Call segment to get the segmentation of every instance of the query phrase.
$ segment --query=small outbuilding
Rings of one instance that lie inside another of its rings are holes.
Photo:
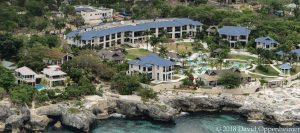
[[[292,66],[286,63],[283,64],[279,66],[279,67],[283,74],[286,75],[290,75],[290,71],[292,68]]]

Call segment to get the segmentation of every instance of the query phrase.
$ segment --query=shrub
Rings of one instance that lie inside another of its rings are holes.
[[[200,80],[196,80],[196,84],[199,88],[199,86],[203,86],[204,84],[204,82]]]
[[[188,78],[186,78],[182,80],[182,84],[186,86],[192,86],[193,85],[193,81]]]
[[[153,91],[153,89],[149,88],[140,88],[138,91],[138,95],[142,97],[143,100],[153,99],[157,99],[157,92]]]
[[[133,94],[134,91],[137,91],[140,87],[141,89],[140,80],[139,82],[139,77],[134,75],[132,76],[127,75],[123,73],[118,73],[120,74],[116,74],[112,79],[111,85],[111,89],[116,90],[122,95],[129,95]]]
[[[38,91],[34,88],[28,85],[20,85],[16,86],[10,89],[9,93],[10,95],[11,100],[15,103],[22,104],[24,103],[29,104],[32,102],[33,98],[37,92]]]
[[[0,100],[2,100],[4,96],[5,92],[5,90],[4,89],[0,87]]]
[[[148,84],[152,81],[151,80],[147,74],[140,74],[139,77],[141,79],[139,79],[141,83]]]
[[[218,81],[218,82],[222,84],[225,88],[230,89],[237,87],[241,84],[241,80],[240,80],[241,78],[239,73],[230,72],[227,72],[223,73]]]
[[[43,103],[50,100],[48,95],[47,91],[45,91],[41,90],[43,91],[39,91],[36,93],[35,100],[39,103]]]

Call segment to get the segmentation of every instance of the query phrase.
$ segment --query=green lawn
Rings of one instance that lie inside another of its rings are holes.
[[[269,65],[264,65],[265,69],[269,70],[268,71],[264,71],[264,70],[257,68],[259,67],[255,68],[256,69],[251,71],[253,72],[265,75],[270,76],[277,76],[280,74],[278,72]]]
[[[134,59],[140,56],[146,55],[151,53],[153,53],[145,49],[131,49],[126,51],[128,52],[128,53],[126,57],[128,58],[126,59]]]
[[[183,53],[192,52],[193,52],[193,48],[191,44],[192,43],[186,42],[181,42],[183,43],[179,43],[178,47],[178,51],[177,51],[177,47],[176,43],[162,44],[168,48],[166,49],[170,51],[171,50],[175,51],[181,54]]]
[[[228,59],[232,59],[245,60],[247,61],[251,59],[252,61],[257,62],[258,60],[259,59],[251,56],[239,55],[233,54],[229,54],[228,57]]]

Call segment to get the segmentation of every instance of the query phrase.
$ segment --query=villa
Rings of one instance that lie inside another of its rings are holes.
[[[66,73],[62,71],[60,67],[56,65],[51,65],[53,66],[48,66],[48,67],[43,69],[42,73],[44,74],[44,78],[47,83],[48,87],[61,86],[63,86],[65,82],[66,78]]]
[[[129,66],[129,69],[127,73],[131,75],[137,73],[142,73],[147,74],[150,78],[151,79],[157,81],[167,81],[172,80],[173,72],[173,68],[175,64],[175,63],[171,61],[160,57],[156,54],[151,54],[143,56],[142,56],[128,62]]]
[[[136,20],[126,21],[107,23],[92,27],[88,27],[73,31],[67,34],[65,38],[66,38],[68,44],[74,45],[80,47],[82,47],[88,44],[92,46],[99,47],[101,49],[114,46],[123,44],[127,44],[132,46],[136,46],[138,44],[146,43],[147,39],[153,35],[157,37],[160,36],[162,32],[167,32],[170,38],[176,40],[174,39],[179,39],[185,36],[194,37],[196,33],[202,31],[202,23],[190,19],[184,18],[169,18],[167,19],[141,20]],[[146,34],[145,30],[151,32],[151,34]]]
[[[221,75],[225,73],[226,72],[230,72],[239,73],[241,75],[241,79],[239,79],[243,82],[241,83],[247,83],[251,82],[251,76],[249,76],[249,75],[242,72],[237,68],[231,68],[231,69],[215,70],[208,70],[202,75],[200,75],[199,80],[204,82],[204,85],[207,86],[214,87],[218,85],[218,81]]]
[[[112,19],[113,15],[113,9],[103,8],[97,8],[89,6],[75,6],[75,10],[77,14],[80,14],[85,21],[85,23],[92,24],[98,24],[103,21],[108,19]]]
[[[279,44],[279,43],[270,37],[262,37],[255,39],[256,47],[256,48],[260,48],[268,50],[271,50],[277,48],[277,47]]]
[[[239,42],[243,45],[244,45],[248,42],[248,38],[251,31],[245,27],[235,26],[223,26],[222,28],[218,29],[218,33],[220,38],[229,42],[230,47],[237,47],[236,43]]]
[[[46,57],[43,59],[44,60],[42,61],[48,65],[59,65],[59,66],[63,64],[63,63],[72,59],[73,57],[73,55],[68,53],[56,52],[58,51],[54,52],[56,50],[49,50],[51,51],[46,51],[45,53]]]
[[[298,57],[298,60],[300,60],[300,49],[295,49],[293,50],[292,50],[288,53],[283,53],[285,52],[281,51],[276,52],[277,57],[279,57],[281,59],[285,58],[283,57],[288,57],[289,55],[294,54]],[[290,60],[290,57],[289,58]]]
[[[125,55],[122,53],[123,52],[118,50],[114,51],[110,51],[102,49],[103,50],[101,50],[98,52],[97,53],[100,57],[102,59],[106,61],[114,62],[119,63],[123,63],[124,59],[125,61]]]
[[[29,84],[27,85],[35,86],[36,82],[37,75],[34,71],[29,68],[25,66],[22,67],[15,70],[15,74],[16,80],[18,84]]]

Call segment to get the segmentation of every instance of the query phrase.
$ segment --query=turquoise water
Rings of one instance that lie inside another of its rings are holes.
[[[40,84],[36,84],[35,87],[37,89],[44,89],[46,87],[44,85]]]
[[[134,120],[118,118],[114,118],[97,122],[90,132],[94,133],[264,133],[259,131],[263,127],[270,127],[260,122],[252,123],[253,122],[248,122],[243,118],[239,115],[231,114],[222,114],[200,113],[192,114],[176,118],[174,122],[170,122],[166,123],[162,122],[156,122],[145,120]],[[53,130],[51,127],[48,131],[48,133],[53,133],[57,132],[66,133],[73,133],[79,131],[71,130],[66,128],[58,130]],[[246,131],[246,129],[251,130],[253,131]]]

